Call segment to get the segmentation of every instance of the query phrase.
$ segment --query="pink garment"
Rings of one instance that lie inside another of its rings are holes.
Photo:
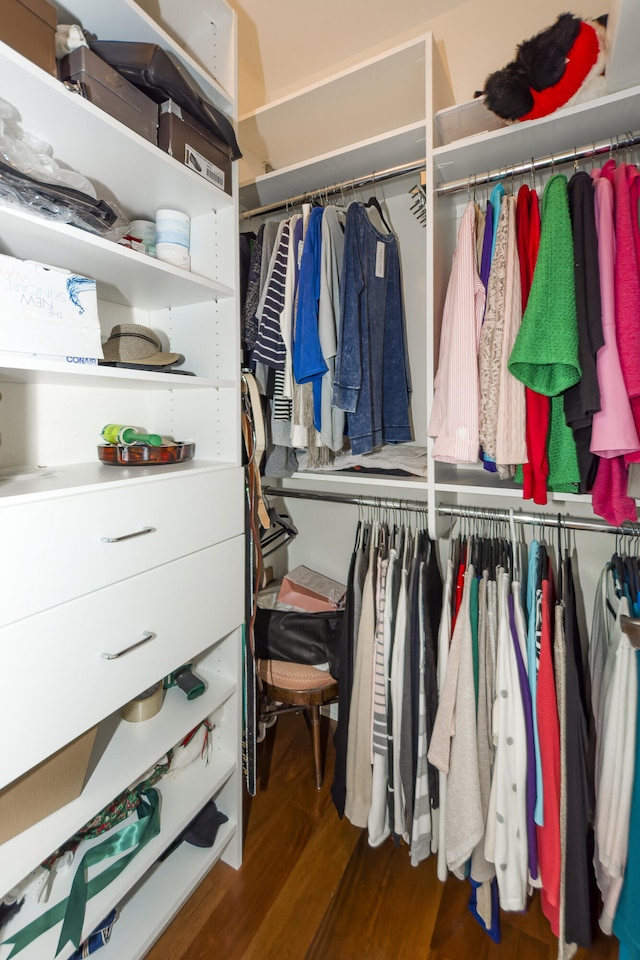
[[[442,320],[439,363],[434,385],[434,397],[428,432],[435,440],[432,455],[435,460],[454,463],[477,462],[479,450],[479,391],[477,351],[485,303],[485,289],[478,274],[475,229],[475,208],[473,202],[469,202],[464,212],[458,233],[458,239],[446,296]]]
[[[635,500],[627,495],[628,470],[623,456],[607,459],[602,457],[599,462],[596,478],[592,488],[592,506],[595,513],[614,526],[619,526],[626,520],[637,521],[637,513]]]
[[[640,442],[624,382],[616,337],[616,315],[614,269],[616,253],[616,239],[614,229],[614,201],[612,183],[601,175],[601,170],[594,169],[591,174],[594,180],[595,198],[595,217],[598,242],[602,320],[604,345],[598,352],[596,359],[598,380],[601,398],[601,410],[594,414],[590,450],[601,457],[614,458],[640,449]]]
[[[632,214],[631,197],[631,185],[635,177],[634,168],[623,163],[617,166],[612,158],[602,167],[602,176],[607,178],[613,184],[615,193],[615,225],[616,251],[614,275],[616,327],[618,349],[623,376],[637,430],[640,434],[640,275],[638,269],[633,221],[638,215],[637,210]]]

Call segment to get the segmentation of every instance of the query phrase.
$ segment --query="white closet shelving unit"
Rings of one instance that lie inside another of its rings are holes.
[[[474,176],[500,169],[505,171],[505,181],[509,189],[509,166],[572,151],[606,140],[611,141],[624,137],[625,132],[637,130],[640,87],[632,87],[589,102],[562,109],[547,117],[434,147],[428,161],[427,177],[430,188],[428,204],[431,211],[429,244],[434,252],[431,260],[433,272],[429,302],[429,327],[433,330],[434,360],[428,367],[430,377],[436,367],[441,318],[451,262],[461,215],[472,194]],[[480,464],[458,466],[430,461],[432,471],[429,484],[433,500],[439,502],[487,502],[485,498],[499,498],[515,508],[522,499],[521,487],[512,482],[501,481],[481,468]],[[548,497],[556,512],[565,510],[564,504],[569,504],[573,513],[591,514],[591,496],[549,492]],[[470,190],[438,197],[437,189],[442,183],[470,178]],[[551,173],[547,170],[534,175],[536,184],[543,184]],[[572,167],[555,168],[570,176]],[[478,188],[478,196],[485,198],[487,188]]]
[[[184,354],[187,376],[72,364],[56,360],[0,353],[0,529],[2,533],[0,641],[3,668],[0,680],[0,790],[91,727],[99,725],[92,773],[80,797],[0,846],[0,896],[9,891],[127,787],[137,783],[163,755],[206,717],[214,724],[209,764],[200,761],[160,781],[161,830],[114,882],[87,904],[83,935],[87,935],[115,905],[120,913],[103,958],[142,958],[200,880],[220,857],[237,868],[241,861],[241,631],[244,614],[244,500],[240,442],[240,362],[238,320],[238,164],[233,164],[232,196],[224,193],[0,42],[0,89],[19,112],[24,128],[51,143],[56,160],[87,175],[103,199],[116,203],[129,218],[154,219],[157,208],[175,207],[190,215],[192,272],[183,271],[66,224],[44,220],[16,208],[0,210],[0,252],[73,270],[97,280],[99,317],[103,338],[117,322],[149,325],[173,351]],[[236,15],[225,0],[204,0],[196,6],[169,0],[66,0],[58,5],[58,23],[77,23],[102,39],[155,42],[172,53],[209,99],[233,121],[237,121]],[[107,422],[131,423],[197,445],[194,460],[173,466],[120,468],[97,462],[100,431]],[[142,724],[121,720],[121,706],[187,662],[205,680],[205,694],[190,702],[178,687],[167,690],[161,712]],[[180,848],[159,865],[156,858],[211,798],[228,817],[211,849]],[[54,958],[60,924],[23,950],[24,960]],[[0,939],[23,927],[44,908],[31,898],[3,930]],[[48,907],[68,894],[73,870],[57,878]],[[146,632],[154,635],[147,644],[135,646]],[[100,656],[104,652],[123,654],[112,661]],[[0,946],[2,960],[11,948]]]
[[[436,110],[451,103],[451,91],[433,36],[429,33],[397,46],[241,118],[239,129],[245,156],[241,164],[241,209],[249,210],[307,192],[319,191],[331,184],[365,177],[399,165],[423,162],[431,149],[432,90],[437,89]],[[416,442],[425,447],[427,397],[426,368],[426,305],[424,283],[427,268],[425,232],[410,212],[409,189],[419,181],[418,172],[385,182],[375,192],[388,203],[394,228],[402,221],[411,238],[406,249],[401,248],[408,344],[413,382],[412,409]],[[427,484],[422,478],[370,477],[317,471],[296,474],[282,484],[354,492],[361,488],[371,495],[426,498]],[[374,191],[370,185],[364,194],[344,190],[346,202],[356,196],[365,199]],[[265,163],[274,169],[264,174]],[[250,221],[244,221],[242,228],[251,227]]]
[[[440,336],[440,323],[460,216],[472,193],[473,176],[520,163],[638,130],[639,86],[617,91],[603,98],[561,110],[541,120],[515,125],[442,144],[435,119],[437,111],[453,104],[451,88],[432,34],[425,34],[241,118],[240,129],[248,161],[241,169],[241,209],[249,210],[309,191],[321,191],[324,186],[425,157],[428,217],[424,237],[424,259],[416,261],[414,247],[416,240],[406,192],[417,177],[387,183],[378,190],[386,199],[400,247],[413,392],[412,405],[416,444],[431,447],[427,434]],[[481,465],[459,466],[437,463],[430,459],[427,479],[350,475],[312,471],[297,474],[281,483],[283,488],[294,487],[363,495],[428,500],[430,530],[437,533],[450,524],[449,520],[438,521],[437,505],[456,502],[497,506],[507,503],[517,508],[522,488],[483,471]],[[591,514],[590,496],[551,493],[551,509]],[[437,189],[442,183],[469,177],[470,190],[438,197]],[[479,200],[489,192],[478,187]],[[275,169],[264,174],[265,163]]]

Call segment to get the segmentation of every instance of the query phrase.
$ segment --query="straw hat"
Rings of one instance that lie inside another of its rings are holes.
[[[183,357],[175,353],[163,352],[161,340],[150,328],[137,324],[118,324],[113,327],[109,336],[103,346],[104,360],[112,362],[125,362],[149,365],[165,366],[182,361]]]

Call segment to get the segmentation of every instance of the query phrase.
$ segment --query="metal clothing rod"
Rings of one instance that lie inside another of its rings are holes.
[[[510,177],[521,176],[543,169],[550,168],[583,159],[593,158],[600,155],[631,147],[640,143],[640,132],[633,133],[629,132],[621,136],[576,148],[559,153],[496,169],[478,174],[473,174],[468,177],[440,184],[436,189],[436,195],[441,196],[451,194]]]
[[[612,526],[601,520],[592,520],[552,514],[513,512],[513,520],[517,523],[539,526],[557,527],[582,531],[604,533],[619,535],[636,535],[640,533],[640,524],[629,522],[622,526]],[[488,508],[442,505],[437,506],[437,513],[458,517],[485,520],[510,521],[512,516],[509,511]]]
[[[357,495],[328,493],[313,491],[284,489],[270,486],[263,486],[262,490],[265,495],[277,497],[349,504],[360,506],[384,508],[410,511],[423,511],[427,506],[427,500],[395,498],[362,497]],[[621,526],[612,526],[601,520],[593,520],[553,514],[513,512],[513,522],[527,525],[551,527],[617,535],[640,535],[640,524],[628,522]],[[440,514],[463,518],[509,522],[511,518],[510,511],[491,508],[440,504],[435,509]]]
[[[424,511],[427,506],[427,500],[415,500],[369,497],[342,494],[320,493],[312,491],[282,489],[270,486],[262,486],[262,492],[267,495],[289,498],[341,503],[370,507],[380,507],[392,509],[401,509],[409,511],[415,510]]]
[[[314,198],[327,196],[348,189],[356,189],[370,183],[374,184],[419,171],[424,170],[426,161],[422,160],[402,164],[356,178],[349,179],[317,190],[309,191],[287,199],[242,212],[241,219],[248,219],[296,206]]]

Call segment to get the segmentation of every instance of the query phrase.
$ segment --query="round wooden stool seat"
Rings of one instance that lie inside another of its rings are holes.
[[[337,682],[327,671],[308,665],[275,660],[260,660],[260,675],[264,683],[292,692],[303,694],[335,687],[337,694]]]
[[[275,660],[259,660],[259,667],[264,703],[262,720],[282,710],[299,707],[308,712],[312,734],[316,783],[317,789],[321,788],[323,780],[320,739],[320,706],[337,701],[339,690],[338,682],[327,671],[308,665]]]

